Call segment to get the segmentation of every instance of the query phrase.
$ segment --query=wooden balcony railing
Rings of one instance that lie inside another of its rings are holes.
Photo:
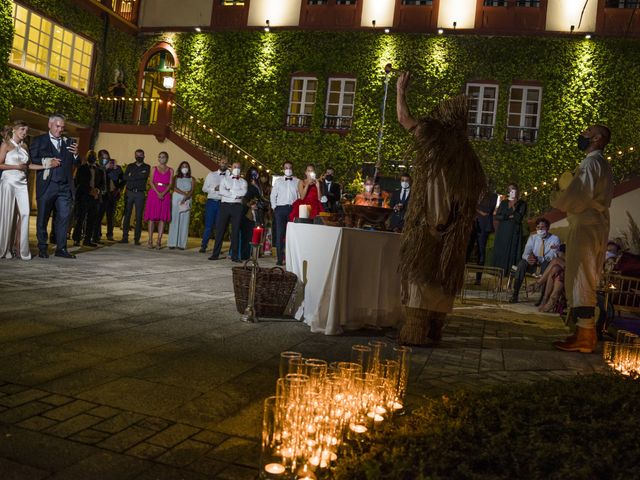
[[[163,92],[160,97],[146,98],[102,96],[98,98],[100,117],[100,131],[115,133],[152,134],[161,142],[168,138],[207,166],[224,156],[231,162],[238,161],[246,167],[252,164],[260,168],[267,168],[248,152],[240,147],[216,129],[204,123],[194,114],[175,102],[172,92]]]
[[[101,0],[100,3],[105,6],[124,19],[133,24],[137,24],[140,0]]]

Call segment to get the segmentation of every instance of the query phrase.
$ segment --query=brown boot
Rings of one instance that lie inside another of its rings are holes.
[[[597,342],[597,336],[595,327],[588,328],[576,327],[576,333],[563,341],[559,341],[553,342],[554,347],[560,350],[571,352],[592,353],[595,349]]]

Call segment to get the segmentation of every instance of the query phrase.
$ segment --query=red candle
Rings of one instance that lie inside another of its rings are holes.
[[[256,244],[260,244],[262,240],[263,227],[257,226],[253,229],[252,240],[251,244],[252,243]]]

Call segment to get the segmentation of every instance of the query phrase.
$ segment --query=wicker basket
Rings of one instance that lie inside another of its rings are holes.
[[[258,270],[255,300],[256,316],[261,317],[282,317],[297,282],[297,276],[278,267],[272,268],[259,268]],[[232,274],[236,306],[238,313],[244,313],[247,305],[251,278],[251,268],[246,265],[232,268]]]

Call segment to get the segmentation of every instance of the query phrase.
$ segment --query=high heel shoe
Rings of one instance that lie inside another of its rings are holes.
[[[155,249],[157,250],[161,250],[162,246],[161,247],[161,242],[160,238],[157,242]]]
[[[150,238],[147,243],[147,246],[149,249],[153,249],[152,239]]]

